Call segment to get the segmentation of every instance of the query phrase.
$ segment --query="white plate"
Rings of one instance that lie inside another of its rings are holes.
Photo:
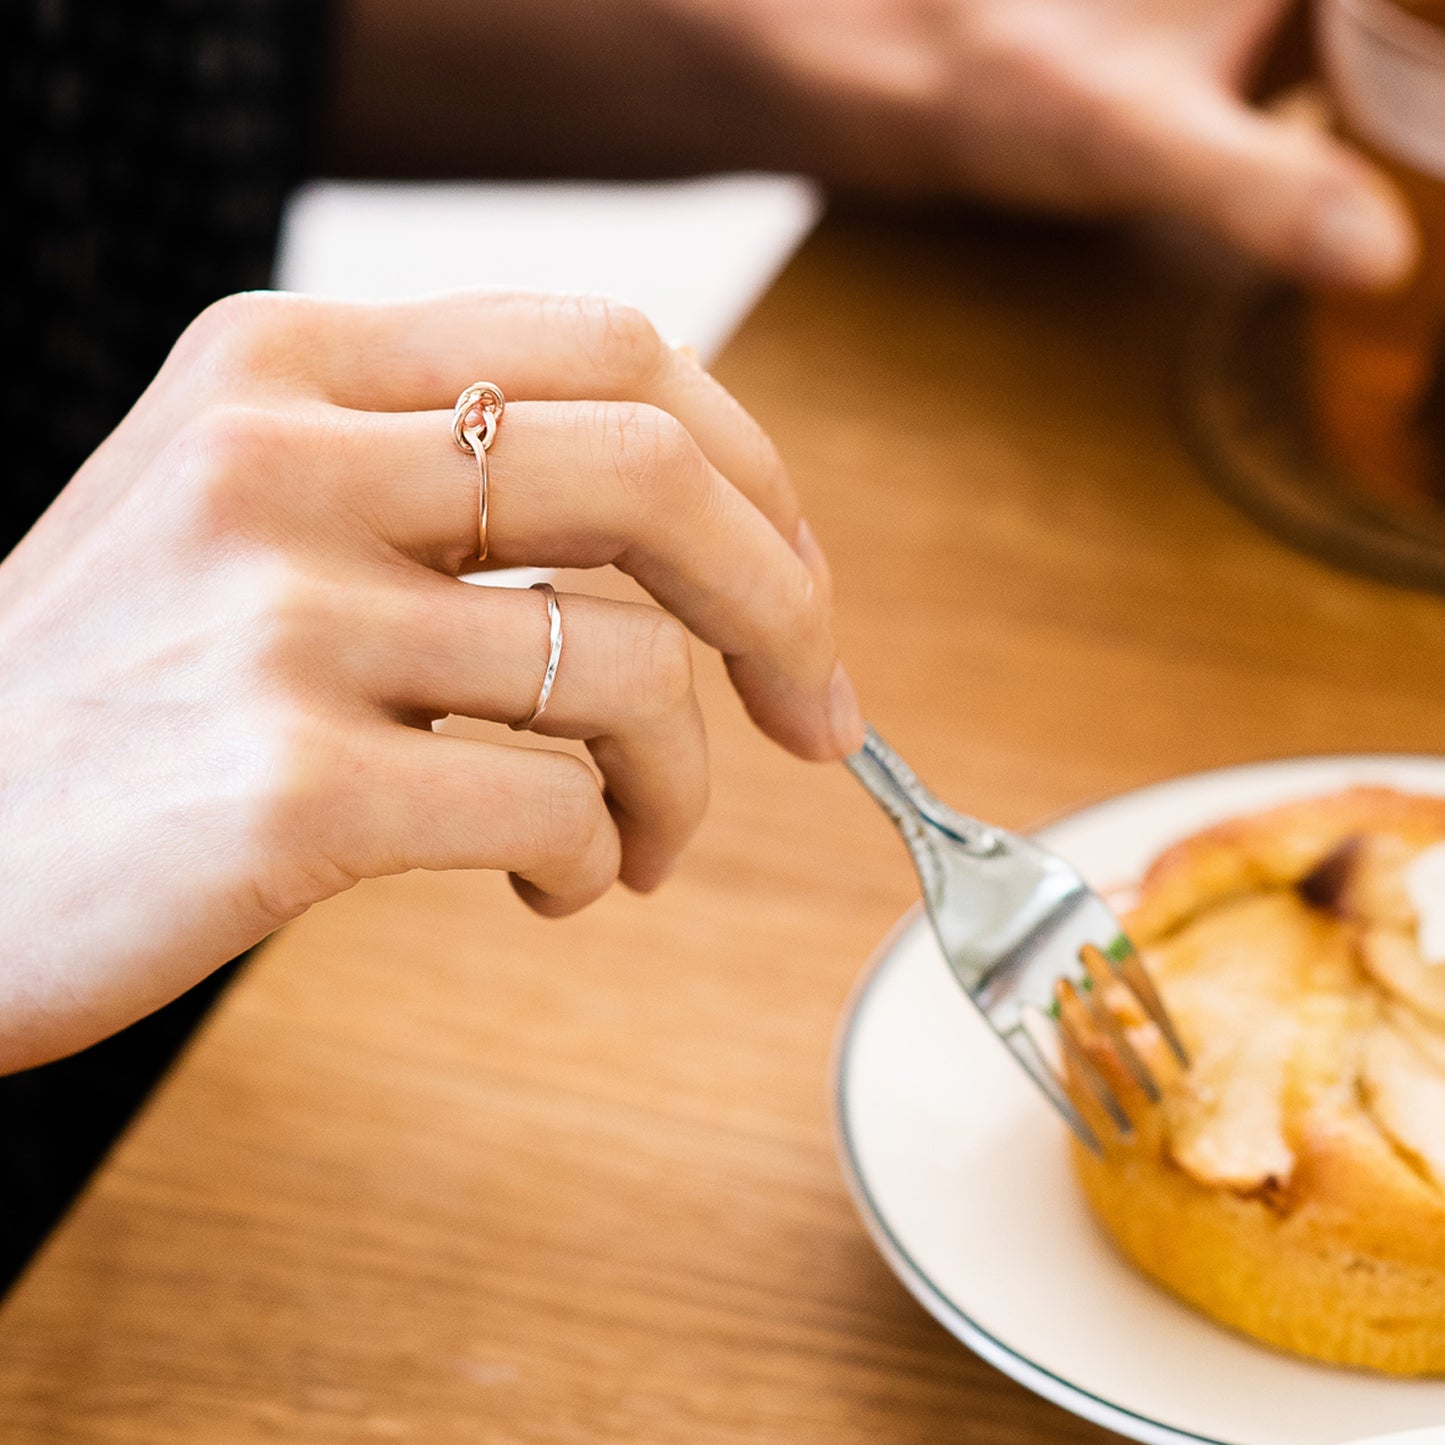
[[[1090,1220],[1068,1167],[1065,1130],[954,983],[921,916],[905,917],[869,968],[842,1026],[835,1063],[839,1150],[857,1205],[881,1251],[907,1287],[942,1324],[982,1357],[1029,1388],[1084,1417],[1142,1442],[1221,1445],[1328,1445],[1445,1423],[1445,1382],[1400,1380],[1317,1366],[1277,1353],[1220,1329],[1157,1289],[1116,1256]],[[1131,883],[1162,846],[1223,817],[1363,782],[1445,796],[1445,758],[1370,756],[1302,759],[1232,768],[1177,779],[1112,799],[1057,822],[1038,835],[1100,887]]]

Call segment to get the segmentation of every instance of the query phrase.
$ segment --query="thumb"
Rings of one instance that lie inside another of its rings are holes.
[[[1359,288],[1382,288],[1405,279],[1417,260],[1419,243],[1414,223],[1396,187],[1360,154],[1322,130],[1253,110],[1224,92],[1189,88],[1148,117],[1148,134],[1136,137],[1145,153],[1136,186],[1139,203],[1187,216],[1264,263],[1306,281]]]

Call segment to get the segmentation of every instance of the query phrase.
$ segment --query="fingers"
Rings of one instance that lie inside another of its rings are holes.
[[[731,395],[687,355],[664,343],[642,312],[603,297],[470,292],[387,305],[360,305],[293,296],[233,298],[229,311],[244,324],[246,353],[288,387],[298,384],[338,406],[359,411],[404,412],[450,409],[463,387],[479,379],[499,384],[509,400],[590,400],[643,402],[676,416],[716,468],[744,492],[791,544],[801,518],[795,494],[772,442]]]
[[[1415,262],[1419,243],[1407,209],[1391,185],[1363,157],[1324,132],[1249,109],[1227,93],[1201,87],[1177,90],[1167,103],[1134,118],[1133,170],[1141,203],[1187,215],[1265,263],[1309,282],[1368,288],[1385,287],[1406,277]]]
[[[838,671],[829,607],[808,567],[743,495],[720,475],[673,416],[646,406],[520,403],[509,409],[490,456],[489,544],[496,562],[565,567],[620,566],[699,637],[725,655],[751,717],[769,734],[800,756],[832,760],[861,746],[862,723],[848,682]],[[337,472],[319,494],[333,497],[344,484],[361,520],[394,546],[434,566],[455,570],[476,534],[476,473],[450,444],[444,415],[421,413],[383,417],[352,414],[328,460]]]
[[[638,313],[612,304],[563,298],[473,294],[391,306],[348,305],[300,297],[252,295],[220,303],[197,322],[172,357],[167,384],[180,384],[198,368],[226,399],[203,413],[190,441],[217,473],[218,486],[201,497],[203,526],[227,528],[239,508],[251,530],[287,531],[288,541],[331,538],[355,516],[369,517],[375,531],[429,565],[455,571],[477,553],[476,463],[452,444],[448,412],[457,390],[482,370],[515,396],[653,396],[657,401],[539,403],[513,399],[489,458],[489,560],[499,565],[620,565],[702,638],[725,653],[749,714],[770,735],[800,756],[833,760],[861,745],[862,726],[851,687],[837,665],[831,632],[828,573],[770,443],[729,397],[697,367],[663,344]],[[355,403],[352,410],[298,402],[297,389]],[[392,411],[423,401],[439,411]],[[276,491],[289,476],[306,484]]]
[[[564,628],[561,659],[547,708],[532,730],[542,735],[587,741],[605,781],[605,800],[621,840],[620,878],[631,888],[649,890],[665,879],[705,812],[708,788],[705,731],[693,688],[689,638],[679,622],[654,608],[565,593],[558,598]],[[361,689],[401,718],[455,714],[506,723],[525,717],[535,702],[550,650],[545,599],[532,589],[474,587],[437,578],[374,600],[368,611],[370,655],[356,659]]]
[[[617,877],[620,859],[619,836],[591,770],[581,760],[562,753],[439,736],[400,725],[377,731],[364,746],[356,743],[317,848],[350,876],[382,876],[416,868],[505,870],[513,874],[519,893],[539,911],[554,917],[574,911],[597,899]]]

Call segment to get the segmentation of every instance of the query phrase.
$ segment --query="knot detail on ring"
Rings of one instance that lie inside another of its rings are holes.
[[[478,468],[478,561],[485,560],[488,550],[488,476],[487,453],[493,444],[506,407],[505,397],[500,387],[492,383],[479,381],[467,386],[457,398],[452,415],[452,436],[456,447],[475,456]]]

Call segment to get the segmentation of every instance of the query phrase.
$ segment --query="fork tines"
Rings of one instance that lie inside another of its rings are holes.
[[[870,726],[863,747],[847,760],[850,769],[888,815],[914,858],[928,914],[945,960],[965,993],[1084,1144],[1102,1153],[1101,1136],[1133,1132],[1129,1106],[1142,1110],[1161,1098],[1158,1064],[1188,1064],[1181,1038],[1113,910],[1072,865],[1037,842],[955,811],[925,789],[911,769]],[[1151,1021],[1168,1047],[1144,1047],[1145,1036],[1129,1030]]]
[[[1062,1113],[1083,1143],[1098,1154],[1104,1152],[1098,1129],[1087,1115],[1095,1115],[1127,1139],[1135,1129],[1128,1105],[1158,1104],[1163,1087],[1156,1071],[1129,1036],[1119,1007],[1127,1001],[1117,992],[1121,987],[1157,1030],[1179,1067],[1188,1068],[1188,1058],[1182,1040],[1137,952],[1121,937],[1107,953],[1090,943],[1080,949],[1081,976],[1061,976],[1055,983],[1055,1004],[1048,1017],[1056,1029],[1064,1070],[1052,1067],[1037,1040],[1021,1027],[1006,1042]],[[1081,1109],[1076,1101],[1081,1086],[1099,1109]],[[1040,1078],[1040,1067],[1048,1071],[1048,1081]]]

